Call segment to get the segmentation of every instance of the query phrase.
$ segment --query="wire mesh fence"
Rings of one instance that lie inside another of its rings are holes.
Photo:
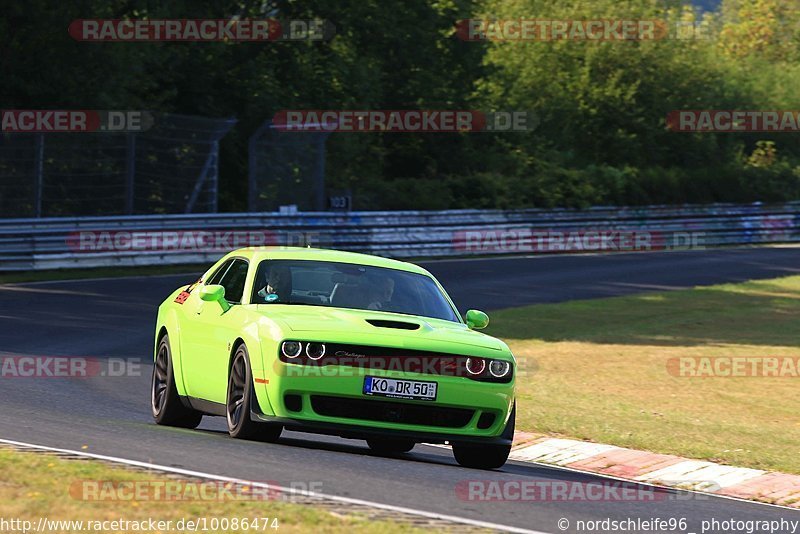
[[[42,135],[15,135],[5,134],[0,136],[0,217],[26,217],[35,216],[35,205],[40,202],[36,197],[41,194],[41,184],[36,184],[36,177],[41,175],[41,167],[44,161],[40,154]]]
[[[45,217],[190,213],[217,212],[219,142],[235,123],[235,119],[217,119],[169,114],[156,114],[152,128],[143,132],[43,133],[0,133],[0,218],[19,217]]]
[[[294,205],[301,211],[321,211],[325,209],[326,200],[325,183],[325,143],[331,132],[323,131],[288,131],[275,127],[271,121],[266,121],[249,139],[249,185],[248,208],[249,212],[277,211],[281,206]]]

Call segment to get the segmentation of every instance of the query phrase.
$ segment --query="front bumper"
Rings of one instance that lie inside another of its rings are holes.
[[[251,415],[254,420],[281,424],[290,430],[330,434],[349,438],[364,439],[368,437],[399,437],[421,442],[441,443],[445,442],[495,444],[510,445],[512,437],[505,432],[514,399],[514,384],[478,382],[465,377],[445,376],[339,366],[330,366],[309,371],[307,366],[283,363],[278,361],[266,384],[256,384],[256,394],[260,406],[270,406],[272,413],[256,408]],[[438,382],[438,392],[436,401],[419,401],[368,396],[362,393],[365,376],[383,377]],[[348,409],[331,410],[337,403]],[[493,421],[487,427],[486,420],[491,417]],[[286,403],[291,396],[294,403]]]
[[[252,410],[251,418],[255,421],[282,425],[286,430],[338,436],[349,439],[392,438],[409,439],[419,443],[451,443],[483,445],[505,445],[509,447],[512,443],[513,435],[509,436],[503,435],[496,437],[481,437],[443,433],[437,433],[367,427],[353,424],[332,423],[320,421],[296,419],[285,417],[268,416]]]

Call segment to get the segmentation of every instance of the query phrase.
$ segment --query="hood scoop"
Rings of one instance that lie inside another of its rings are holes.
[[[365,321],[373,326],[383,328],[388,328],[404,330],[416,330],[420,328],[420,324],[400,321],[388,320],[372,319],[368,319]]]

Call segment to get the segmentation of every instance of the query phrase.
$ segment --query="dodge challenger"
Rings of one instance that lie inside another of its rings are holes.
[[[504,342],[479,332],[490,320],[482,311],[468,310],[463,318],[439,282],[427,270],[410,263],[362,254],[309,248],[257,247],[236,250],[223,257],[195,282],[176,290],[158,308],[151,393],[152,414],[157,424],[195,429],[204,416],[224,416],[231,437],[276,441],[283,430],[319,433],[365,440],[370,448],[383,455],[409,452],[418,443],[450,443],[455,459],[461,466],[485,469],[501,468],[509,456],[515,423],[515,359]]]

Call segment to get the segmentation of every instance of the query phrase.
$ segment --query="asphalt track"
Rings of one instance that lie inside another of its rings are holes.
[[[577,532],[577,521],[638,518],[687,518],[689,532],[700,532],[701,520],[800,520],[799,511],[703,495],[677,496],[671,492],[659,493],[654,501],[596,502],[478,502],[458,498],[455,485],[466,480],[600,482],[600,478],[555,468],[512,462],[500,470],[490,472],[458,468],[447,449],[419,445],[409,454],[393,458],[371,454],[363,442],[288,432],[275,445],[229,439],[220,418],[206,418],[197,432],[159,427],[151,422],[148,401],[153,323],[157,305],[172,289],[194,278],[190,275],[123,279],[34,283],[0,286],[0,355],[89,356],[100,358],[125,358],[142,365],[123,376],[80,379],[42,378],[3,379],[0,383],[0,438],[76,450],[88,445],[89,452],[234,477],[300,487],[309,483],[320,492],[547,532],[561,532],[556,523],[563,517],[571,522],[566,532]],[[527,304],[609,296],[800,273],[800,248],[761,248],[733,250],[439,261],[423,263],[445,284],[462,310],[473,307],[489,310]]]

